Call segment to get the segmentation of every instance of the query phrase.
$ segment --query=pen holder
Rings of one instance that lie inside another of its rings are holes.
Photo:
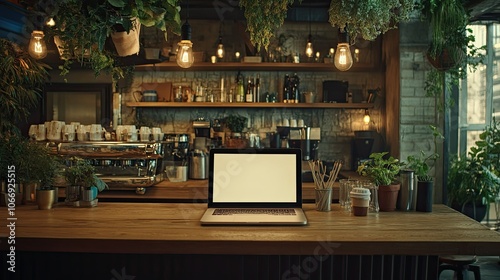
[[[325,188],[321,189],[315,188],[315,192],[316,210],[324,212],[331,211],[332,190],[332,188]]]

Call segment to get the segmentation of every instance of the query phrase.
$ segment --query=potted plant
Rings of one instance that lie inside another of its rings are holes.
[[[226,127],[231,131],[231,136],[227,140],[226,146],[234,148],[244,148],[247,144],[247,140],[243,139],[241,134],[243,130],[247,124],[247,118],[239,115],[230,115],[225,118],[224,122]]]
[[[66,188],[66,201],[68,204],[72,204],[77,201],[79,201],[82,197],[81,192],[87,192],[86,197],[88,193],[92,193],[95,195],[90,195],[89,201],[94,200],[97,195],[97,192],[103,191],[103,190],[108,188],[107,184],[99,178],[97,176],[95,173],[95,168],[86,160],[78,157],[74,157],[70,159],[70,166],[66,168],[64,172],[64,176],[66,180],[69,185]]]
[[[500,181],[498,168],[500,156],[500,124],[495,121],[480,134],[480,140],[476,141],[476,146],[471,147],[470,151],[467,156],[461,157],[454,157],[451,162],[448,174],[447,193],[448,191],[448,204],[453,208],[479,221],[483,219],[487,211],[489,204],[493,202],[500,190]]]
[[[370,160],[362,163],[357,170],[358,173],[363,176],[369,176],[378,187],[378,195],[380,211],[394,211],[396,207],[397,198],[400,187],[400,183],[395,180],[400,171],[401,165],[399,160],[391,156],[387,158],[384,158],[389,152],[382,152],[380,153],[373,153],[369,155]]]
[[[439,154],[435,152],[437,148],[435,148],[433,153],[427,154],[423,151],[416,155],[409,155],[405,164],[405,168],[413,171],[417,179],[416,202],[416,211],[430,212],[432,211],[434,184],[434,179],[431,175],[430,172],[436,161],[439,158]],[[437,144],[437,139],[444,139],[443,135],[438,131],[437,127],[430,125],[430,126],[434,140],[434,148]]]

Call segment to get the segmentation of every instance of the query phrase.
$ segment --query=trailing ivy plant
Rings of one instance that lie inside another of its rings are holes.
[[[244,8],[244,13],[247,23],[247,30],[250,34],[250,41],[254,44],[258,52],[262,46],[267,50],[270,43],[270,39],[273,35],[276,29],[283,25],[285,19],[287,14],[288,7],[294,3],[294,0],[268,0],[264,1],[258,0],[239,0],[240,7]]]
[[[329,11],[329,21],[332,26],[336,26],[342,30],[347,31],[352,43],[359,36],[366,40],[373,40],[380,35],[391,29],[396,28],[398,23],[408,19],[415,7],[414,0],[331,0]]]

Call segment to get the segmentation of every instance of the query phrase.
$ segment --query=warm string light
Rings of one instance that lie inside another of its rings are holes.
[[[194,62],[194,57],[192,47],[193,45],[191,41],[191,27],[188,22],[189,14],[189,0],[187,3],[187,18],[185,22],[181,28],[181,40],[178,44],[177,55],[176,60],[178,65],[183,68],[188,68],[192,66]]]
[[[307,44],[306,45],[306,50],[305,52],[307,57],[313,57],[314,52],[313,47],[312,41],[312,37],[313,36],[309,35]]]
[[[31,37],[29,44],[29,48],[28,53],[29,51],[30,56],[36,59],[41,59],[47,56],[47,50],[45,42],[43,39],[44,35],[43,31],[40,31],[36,30],[32,32]]]
[[[216,54],[218,58],[223,58],[225,54],[224,46],[222,42],[222,38],[220,35],[219,40],[219,42]]]

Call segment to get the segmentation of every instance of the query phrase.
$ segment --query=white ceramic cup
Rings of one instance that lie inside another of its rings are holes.
[[[46,128],[45,124],[40,124],[37,126],[36,139],[38,141],[42,141],[46,140]]]
[[[38,125],[32,124],[34,125],[30,125],[28,135],[30,139],[35,140],[36,140],[36,138],[38,130]]]
[[[90,127],[90,140],[93,141],[102,141],[103,137],[103,130],[101,125],[99,124],[92,124]]]
[[[297,120],[295,119],[290,119],[290,127],[297,127]]]
[[[61,140],[62,131],[63,127],[65,124],[65,122],[61,121],[51,121],[49,125],[49,127],[47,127],[47,134],[46,136],[48,140],[57,141]]]
[[[290,126],[290,123],[288,119],[283,119],[282,122],[282,126],[286,126],[284,127],[289,126]]]

